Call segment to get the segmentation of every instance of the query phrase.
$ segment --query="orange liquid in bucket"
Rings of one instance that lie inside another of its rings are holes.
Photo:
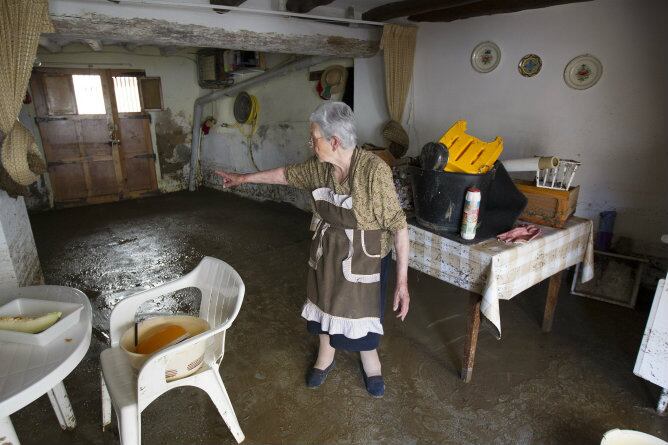
[[[188,332],[183,327],[172,324],[168,324],[156,327],[145,334],[139,342],[135,351],[140,354],[151,354],[163,348]]]

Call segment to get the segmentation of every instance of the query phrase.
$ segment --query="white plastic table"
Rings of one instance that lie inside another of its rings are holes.
[[[20,444],[9,416],[27,405],[47,393],[62,429],[73,429],[76,425],[76,420],[62,380],[81,362],[89,347],[91,339],[92,314],[90,304],[86,295],[78,290],[69,287],[47,285],[18,288],[0,293],[0,306],[16,298],[30,298],[77,303],[83,304],[80,321],[46,346],[41,346],[4,342],[0,342],[0,443]]]

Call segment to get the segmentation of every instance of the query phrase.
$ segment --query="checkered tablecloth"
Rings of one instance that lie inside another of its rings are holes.
[[[499,300],[507,300],[560,271],[576,264],[582,262],[582,281],[585,282],[593,278],[593,224],[591,220],[571,216],[562,230],[540,225],[543,233],[537,238],[525,244],[506,244],[493,238],[476,244],[465,245],[430,232],[414,225],[408,225],[410,243],[409,266],[453,285],[482,295],[481,312],[498,330],[499,338],[501,331]]]

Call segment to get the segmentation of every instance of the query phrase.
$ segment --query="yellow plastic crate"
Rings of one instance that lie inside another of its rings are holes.
[[[503,150],[503,139],[497,136],[492,142],[485,142],[470,135],[466,134],[467,124],[466,120],[459,120],[440,138],[439,142],[445,145],[449,151],[448,163],[443,170],[447,172],[456,172],[474,174],[478,174],[487,173],[499,157]]]

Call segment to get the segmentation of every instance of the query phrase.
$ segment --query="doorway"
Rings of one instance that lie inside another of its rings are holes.
[[[101,203],[157,194],[157,182],[150,127],[150,117],[143,105],[139,79],[145,74],[140,71],[126,71],[95,69],[61,69],[41,68],[32,72],[31,85],[36,111],[36,122],[41,136],[54,197],[54,204],[59,207]]]

